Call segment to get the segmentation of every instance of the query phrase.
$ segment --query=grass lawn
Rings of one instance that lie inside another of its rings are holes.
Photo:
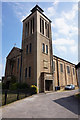
[[[12,102],[17,101],[17,94],[15,93],[16,94],[13,93],[11,94],[7,94],[7,99],[6,104],[8,104]],[[5,94],[2,94],[2,105],[4,105],[5,101]],[[26,97],[28,97],[24,95],[26,94],[21,93],[23,94],[19,94],[19,99],[21,99]]]

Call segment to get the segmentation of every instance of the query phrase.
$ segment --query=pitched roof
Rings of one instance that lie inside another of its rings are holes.
[[[51,21],[48,17],[43,14],[44,11],[37,5],[30,11],[33,12],[22,21],[23,22],[32,15],[35,11],[39,11],[45,18],[49,20],[50,23]]]
[[[54,55],[52,56],[62,60],[71,64],[75,65],[75,64],[63,59],[57,56]]]
[[[12,55],[13,53],[14,52],[16,54],[16,57],[17,55],[20,55],[22,49],[15,47],[12,48],[12,50],[9,52],[8,56],[6,57],[9,58],[11,55],[14,56],[14,55]],[[15,52],[14,51],[15,51]]]
[[[45,12],[37,5],[31,10],[32,13],[36,11],[37,10],[41,12]]]

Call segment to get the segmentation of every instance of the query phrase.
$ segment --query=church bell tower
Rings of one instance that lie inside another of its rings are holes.
[[[23,52],[22,55],[22,61],[23,59],[22,66],[22,81],[25,82],[30,85],[34,84],[37,85],[38,91],[39,92],[50,90],[53,90],[53,80],[52,63],[52,59],[53,55],[52,50],[52,44],[51,27],[51,20],[43,14],[44,11],[37,5],[31,10],[31,14],[23,20],[23,28],[22,45]]]

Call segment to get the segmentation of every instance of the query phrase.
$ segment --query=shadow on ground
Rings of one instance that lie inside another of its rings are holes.
[[[64,107],[70,111],[78,115],[80,115],[80,99],[76,98],[78,97],[72,96],[68,96],[70,97],[66,97],[54,100],[53,101],[60,105]]]

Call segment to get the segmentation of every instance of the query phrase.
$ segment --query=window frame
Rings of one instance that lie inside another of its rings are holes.
[[[32,53],[32,43],[30,43],[29,46],[29,53]]]
[[[42,53],[45,53],[45,45],[46,44],[42,43]]]
[[[44,35],[44,20],[40,15],[40,33]]]
[[[75,69],[73,67],[73,75],[75,75]]]
[[[53,72],[55,72],[55,61],[53,61]]]
[[[29,24],[25,23],[25,37],[29,36],[28,35],[28,25]]]
[[[31,65],[29,68],[29,78],[31,78]]]
[[[25,68],[25,78],[27,78],[27,68]]]
[[[28,54],[28,45],[26,45],[26,54]]]
[[[19,69],[19,62],[20,62],[18,57],[17,64],[17,72]]]
[[[46,54],[48,54],[48,45],[46,45]]]
[[[70,74],[70,66],[67,66],[67,73]],[[68,68],[69,68],[69,69],[68,70]]]
[[[60,63],[60,72],[63,73],[63,65],[64,64]]]

